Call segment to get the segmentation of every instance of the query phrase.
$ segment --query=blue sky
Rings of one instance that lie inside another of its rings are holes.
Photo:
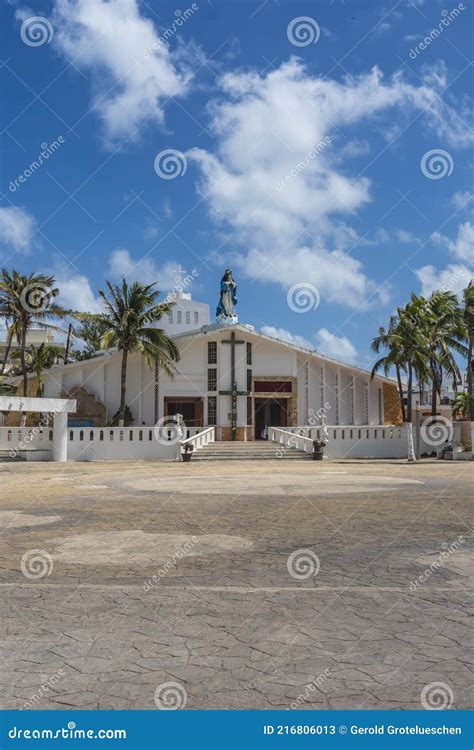
[[[238,281],[239,318],[268,333],[317,348],[329,355],[367,365],[371,338],[412,291],[427,293],[440,286],[459,292],[470,280],[474,263],[474,226],[472,222],[472,3],[407,0],[392,2],[207,1],[180,4],[151,0],[42,0],[26,3],[10,0],[2,4],[2,142],[0,224],[1,265],[54,272],[63,292],[62,303],[77,310],[98,310],[97,289],[126,272],[128,277],[157,282],[164,292],[174,287],[177,263],[196,275],[191,294],[215,308],[221,271],[231,266]],[[180,152],[166,162],[166,151]]]

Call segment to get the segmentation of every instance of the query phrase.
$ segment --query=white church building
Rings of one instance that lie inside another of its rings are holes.
[[[292,427],[325,423],[336,426],[396,424],[400,422],[399,405],[395,382],[378,375],[371,381],[369,372],[260,333],[251,325],[239,323],[236,314],[222,322],[211,322],[209,305],[193,300],[189,292],[174,293],[174,308],[160,324],[179,347],[180,359],[173,379],[158,367],[150,368],[139,354],[129,356],[126,399],[133,417],[132,428],[166,424],[166,420],[178,413],[182,415],[186,428],[194,433],[196,428],[215,426],[215,440],[249,441],[262,438],[267,427]],[[69,415],[69,427],[103,427],[117,411],[119,405],[121,352],[110,350],[90,359],[56,367],[44,373],[44,396],[51,398],[74,398],[77,402],[77,412]]]

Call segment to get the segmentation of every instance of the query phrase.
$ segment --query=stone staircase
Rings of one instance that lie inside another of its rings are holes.
[[[262,440],[245,442],[241,441],[219,441],[209,444],[205,447],[198,450],[194,451],[192,461],[230,461],[238,460],[242,461],[265,460],[312,460],[311,455],[276,443]]]

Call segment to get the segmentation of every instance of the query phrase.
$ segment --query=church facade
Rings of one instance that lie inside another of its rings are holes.
[[[369,372],[257,332],[252,325],[239,324],[233,311],[231,325],[226,319],[226,294],[221,292],[222,305],[219,323],[211,323],[208,304],[193,301],[189,293],[175,294],[175,305],[162,326],[179,347],[180,358],[175,375],[172,379],[157,366],[150,368],[139,354],[129,356],[127,380],[127,403],[133,415],[133,426],[165,424],[177,413],[182,415],[187,428],[216,425],[216,440],[253,440],[263,437],[266,427],[310,425],[317,426],[324,420],[327,425],[363,425],[396,424],[401,421],[396,384],[391,380],[377,375],[371,382]],[[54,368],[44,373],[45,397],[76,397],[78,412],[70,417],[70,424],[78,426],[103,426],[116,412],[119,404],[121,352],[109,351],[91,359]]]

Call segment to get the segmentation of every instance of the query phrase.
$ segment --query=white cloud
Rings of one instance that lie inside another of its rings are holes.
[[[262,333],[273,338],[307,349],[312,350],[315,348],[313,344],[302,336],[296,335],[287,330],[286,329],[272,326],[264,326],[260,329]]]
[[[317,351],[322,354],[340,360],[344,360],[350,362],[354,362],[357,358],[357,350],[346,336],[338,336],[329,332],[326,328],[322,328],[316,333],[318,344]]]
[[[372,306],[387,302],[388,296],[366,273],[362,264],[346,252],[359,238],[347,221],[372,200],[370,180],[366,177],[353,177],[342,167],[337,128],[342,127],[350,138],[350,127],[372,119],[382,134],[386,127],[379,115],[390,112],[390,123],[397,118],[404,124],[411,110],[421,110],[429,114],[426,124],[445,136],[445,142],[460,144],[469,140],[465,127],[451,109],[441,103],[435,91],[424,85],[412,86],[397,73],[385,84],[377,67],[367,74],[339,81],[311,76],[296,58],[263,77],[254,72],[227,74],[220,80],[226,99],[213,105],[210,129],[217,141],[214,154],[196,147],[187,154],[201,168],[200,188],[212,207],[212,215],[216,223],[231,228],[233,241],[246,249],[236,263],[247,275],[279,283],[285,288],[304,280],[317,286],[322,299],[360,309],[370,297]],[[322,149],[315,148],[325,140],[330,142]],[[408,241],[408,237],[400,236],[398,241]]]
[[[55,33],[53,43],[78,68],[92,73],[93,107],[102,120],[107,142],[113,143],[127,136],[136,139],[136,131],[145,120],[163,123],[165,101],[169,98],[183,93],[186,86],[186,76],[179,55],[170,52],[168,45],[161,42],[152,21],[142,16],[137,0],[56,0],[53,17]]]
[[[85,275],[78,273],[74,275],[69,268],[60,267],[53,272],[55,277],[57,286],[60,290],[58,301],[65,308],[81,312],[98,313],[103,312],[103,307],[99,297],[94,294],[89,281]]]
[[[437,269],[434,265],[429,265],[419,268],[415,272],[422,286],[421,292],[424,297],[436,290],[451,291],[461,296],[464,287],[465,289],[474,276],[474,225],[469,222],[465,222],[459,225],[456,237],[453,241],[440,233],[433,234],[432,239],[449,250],[449,254],[458,262],[450,263],[443,269]]]
[[[156,283],[161,291],[167,291],[173,289],[179,281],[176,273],[177,263],[173,261],[166,262],[160,269],[155,263],[152,258],[148,257],[135,260],[126,249],[116,249],[111,254],[108,260],[108,275],[111,279],[116,281],[124,275],[130,283],[136,280],[147,284]]]
[[[457,191],[452,197],[451,201],[456,209],[465,209],[467,210],[472,209],[473,205],[474,193],[467,191]]]
[[[349,339],[344,336],[339,336],[332,334],[325,328],[319,329],[315,337],[317,343],[317,347],[304,337],[290,332],[287,329],[273,326],[264,326],[260,329],[262,333],[271,337],[306,349],[312,350],[316,349],[321,354],[335,359],[354,363],[358,356],[358,352]]]
[[[416,238],[412,233],[406,230],[396,229],[387,230],[381,227],[379,227],[373,234],[373,236],[365,237],[360,243],[364,245],[375,245],[387,243],[389,242],[407,244],[415,242]]]
[[[468,285],[473,273],[468,267],[463,265],[449,264],[445,269],[439,270],[432,265],[428,265],[421,268],[417,269],[416,274],[422,285],[421,292],[422,296],[429,296],[432,292],[437,290],[448,291],[461,295],[463,290]]]
[[[158,226],[154,224],[149,224],[144,228],[143,233],[143,237],[148,240],[155,239],[159,235],[160,231]]]
[[[470,265],[474,265],[474,225],[468,221],[463,223],[459,226],[456,238],[452,241],[440,233],[435,233],[432,238],[437,242],[447,247],[452,255],[457,258]]]
[[[448,81],[448,76],[446,64],[443,60],[439,60],[428,65],[423,65],[421,69],[422,79],[425,84],[437,90],[444,90]]]
[[[0,241],[11,248],[27,254],[30,248],[35,229],[35,221],[32,215],[28,213],[26,209],[14,206],[0,207]]]

